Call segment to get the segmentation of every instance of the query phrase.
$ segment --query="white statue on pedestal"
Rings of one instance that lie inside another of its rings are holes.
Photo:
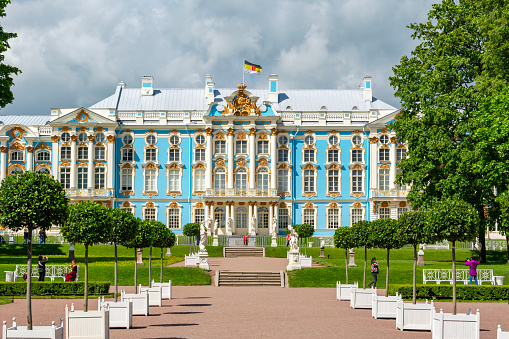
[[[290,231],[290,241],[289,245],[290,247],[290,251],[298,251],[298,236],[293,227],[290,225],[288,227]]]
[[[226,224],[226,233],[228,234],[232,234],[232,229],[233,219],[230,217],[229,217]]]
[[[272,220],[272,227],[271,232],[273,235],[274,236],[276,235],[278,227],[277,223],[278,223],[277,217],[275,215]]]
[[[211,225],[212,227],[212,220],[209,216],[209,218],[207,218],[205,226],[206,228],[206,233],[207,231],[210,235],[210,233],[212,230]]]
[[[253,215],[251,221],[251,233],[252,235],[256,235],[257,219],[255,215]]]
[[[200,225],[200,237],[199,248],[199,252],[206,252],[207,238],[205,223],[205,221],[203,221]]]
[[[214,223],[213,235],[217,235],[218,231],[219,223],[217,219],[216,219]]]
[[[320,244],[320,248],[322,248],[322,250],[325,246],[325,242],[324,239],[320,237],[320,241],[321,239]]]

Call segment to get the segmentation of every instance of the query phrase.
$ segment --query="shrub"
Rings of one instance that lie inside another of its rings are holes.
[[[81,282],[32,282],[32,295],[57,295],[67,296],[69,295],[84,296],[84,282],[80,281]],[[0,282],[0,295],[5,296],[9,296],[22,295],[26,294],[26,282]],[[110,282],[89,282],[88,287],[88,293],[95,295],[108,294],[110,286]]]
[[[456,287],[457,299],[462,300],[488,301],[499,300],[505,300],[509,299],[509,286],[481,285],[459,285]],[[417,285],[416,290],[417,297],[423,299],[452,299],[453,295],[453,285]],[[404,299],[412,299],[412,285],[391,285],[389,289],[391,294],[395,295],[397,291]]]

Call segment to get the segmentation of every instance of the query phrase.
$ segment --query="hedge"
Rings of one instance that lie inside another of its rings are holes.
[[[31,286],[32,295],[55,295],[70,296],[74,295],[79,296],[84,296],[84,282],[78,281],[80,282],[32,282]],[[0,282],[0,296],[7,296],[26,295],[26,282]],[[88,289],[90,295],[99,295],[106,294],[109,292],[110,282],[88,282]]]
[[[456,285],[457,300],[464,300],[489,301],[496,300],[509,300],[509,286],[483,285]],[[424,299],[452,299],[452,285],[417,285],[416,290],[417,298]],[[394,296],[397,292],[405,299],[412,299],[412,285],[391,285],[389,288],[389,293]]]

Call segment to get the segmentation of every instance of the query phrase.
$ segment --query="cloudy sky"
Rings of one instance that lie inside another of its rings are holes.
[[[140,87],[142,75],[153,75],[155,88],[188,88],[204,86],[204,75],[211,74],[217,88],[234,87],[242,80],[242,63],[244,58],[263,67],[262,76],[246,76],[247,87],[268,88],[268,75],[279,74],[280,90],[290,89],[329,88],[350,89],[358,87],[363,76],[372,75],[374,96],[396,107],[400,107],[388,80],[394,65],[418,43],[410,38],[412,31],[405,27],[411,22],[424,22],[434,1],[396,0],[309,0],[205,1],[121,0],[113,1],[95,0],[79,1],[57,0],[14,0],[6,9],[6,17],[0,21],[5,31],[18,33],[18,37],[10,41],[11,48],[5,55],[5,62],[21,69],[23,73],[15,77],[14,102],[0,110],[0,115],[29,114],[50,114],[50,108],[87,107],[114,93],[117,84],[122,80],[130,87]]]

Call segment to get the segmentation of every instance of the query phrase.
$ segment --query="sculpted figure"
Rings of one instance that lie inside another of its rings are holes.
[[[276,216],[274,216],[272,222],[272,228],[271,232],[274,236],[277,232],[278,226],[278,221]]]
[[[200,237],[199,248],[199,252],[206,252],[207,238],[205,223],[205,221],[203,221],[200,225]]]
[[[257,225],[257,219],[255,215],[253,215],[251,221],[251,233],[252,235],[256,235]]]
[[[228,218],[226,225],[226,230],[227,234],[231,234],[232,232],[232,226],[233,220],[230,216],[230,218]]]
[[[325,247],[325,240],[324,242],[323,237],[320,242],[320,248],[324,249],[323,248]]]
[[[291,225],[288,227],[290,231],[290,241],[289,245],[290,247],[290,251],[298,251],[298,236],[294,229]]]
[[[213,234],[216,235],[218,231],[219,223],[217,219],[216,219],[214,223],[214,225]]]

